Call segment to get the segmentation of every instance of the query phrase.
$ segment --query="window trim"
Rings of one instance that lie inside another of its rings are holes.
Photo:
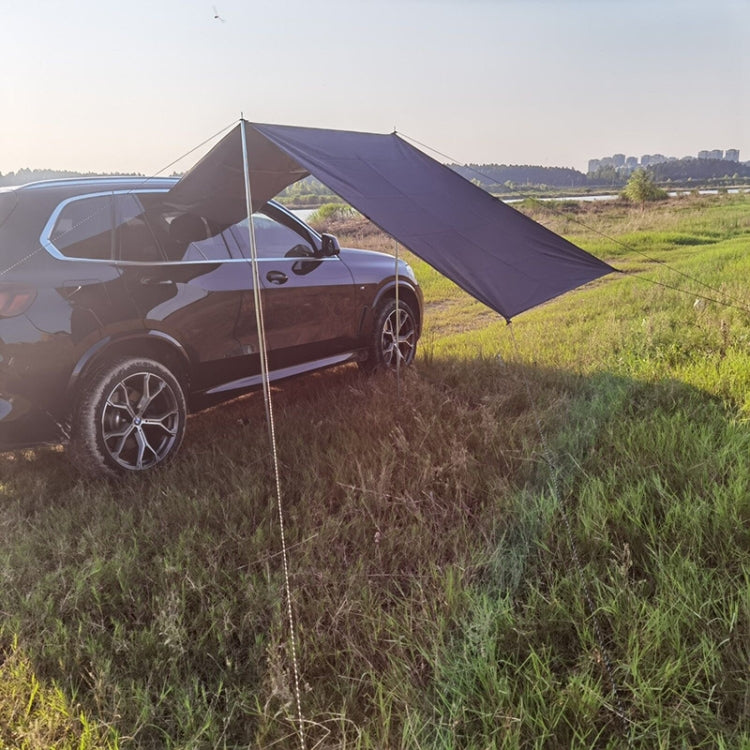
[[[64,208],[76,201],[93,198],[106,197],[112,197],[116,195],[137,195],[147,193],[164,193],[169,192],[161,189],[131,190],[116,190],[102,191],[72,196],[59,203],[53,211],[43,229],[40,236],[40,243],[45,250],[58,260],[126,265],[156,265],[157,263],[145,261],[124,261],[112,258],[86,258],[66,255],[60,251],[51,239],[52,232]]]
[[[106,264],[128,267],[188,265],[200,265],[226,263],[240,263],[247,264],[252,262],[252,258],[242,256],[241,247],[235,234],[234,225],[227,228],[240,256],[225,259],[205,260],[200,259],[190,260],[133,261],[116,259],[88,258],[69,256],[62,253],[51,240],[51,235],[59,217],[65,207],[75,201],[92,198],[128,194],[137,196],[141,194],[166,194],[170,190],[161,188],[130,189],[100,191],[70,196],[59,203],[54,209],[41,232],[39,243],[51,256],[60,261]],[[282,220],[273,215],[269,217],[286,226],[290,223],[296,224],[309,238],[318,253],[320,252],[322,240],[316,231],[280,204],[270,201],[257,211],[260,212],[267,208],[284,219]],[[258,258],[258,262],[299,260],[279,256]],[[314,256],[317,261],[341,261],[339,256],[328,257]]]

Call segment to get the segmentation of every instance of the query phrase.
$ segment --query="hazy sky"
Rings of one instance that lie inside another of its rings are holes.
[[[699,149],[740,148],[742,160],[750,160],[750,0],[249,0],[215,0],[222,20],[214,19],[213,0],[0,0],[0,173],[23,167],[154,173],[243,115],[250,121],[381,132],[396,130],[443,152],[456,161],[571,166],[585,171],[588,158],[616,154],[696,155]],[[175,168],[187,169],[195,155]]]

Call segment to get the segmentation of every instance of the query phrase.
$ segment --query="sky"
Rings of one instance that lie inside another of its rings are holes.
[[[316,0],[1,0],[0,174],[27,168],[154,174],[186,170],[203,153],[197,146],[240,120],[385,133],[395,131],[428,147],[428,153],[447,162],[522,164],[569,167],[585,171],[589,159],[615,154],[693,156],[703,149],[740,149],[740,160],[750,160],[750,0]]]

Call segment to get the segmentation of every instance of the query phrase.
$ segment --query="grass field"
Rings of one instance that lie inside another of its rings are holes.
[[[363,378],[354,366],[323,373],[274,388],[305,743],[307,748],[485,750],[492,748],[750,748],[750,206],[750,195],[676,198],[644,211],[617,204],[522,206],[535,218],[623,271],[522,315],[510,326],[417,260],[411,261],[426,293],[426,323],[418,364],[402,377],[399,397],[393,377]],[[254,395],[191,418],[181,456],[161,472],[116,483],[81,478],[55,448],[0,456],[0,748],[299,748],[276,503],[261,399]],[[386,238],[352,225],[344,242],[393,250]]]

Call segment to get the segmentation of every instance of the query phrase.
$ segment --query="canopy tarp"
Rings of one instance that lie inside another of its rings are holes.
[[[356,132],[245,123],[253,209],[258,208],[288,185],[310,173],[407,248],[506,319],[615,270],[603,262],[510,207],[414,147],[395,134],[386,135]],[[239,124],[170,190],[170,203],[223,223],[238,221],[246,215],[241,128]]]

